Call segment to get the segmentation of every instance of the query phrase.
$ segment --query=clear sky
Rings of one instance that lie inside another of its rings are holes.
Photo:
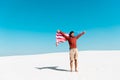
[[[0,55],[16,55],[21,54],[19,55],[28,54],[35,54],[57,52],[61,52],[68,51],[69,47],[67,42],[60,44],[57,48],[55,45],[55,34],[57,29],[59,29],[64,32],[68,33],[72,30],[74,31],[76,35],[82,31],[86,31],[86,34],[79,39],[77,43],[78,49],[81,50],[120,50],[120,0],[3,0],[1,1],[0,2]]]

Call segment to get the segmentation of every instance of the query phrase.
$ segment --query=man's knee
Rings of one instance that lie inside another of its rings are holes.
[[[76,62],[79,60],[75,59],[75,63]]]
[[[70,63],[73,63],[73,60],[70,60]]]

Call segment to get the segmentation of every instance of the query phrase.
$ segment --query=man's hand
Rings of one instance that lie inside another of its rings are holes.
[[[57,30],[58,34],[60,31],[61,30]]]
[[[86,31],[82,31],[84,32],[85,35],[86,33]]]

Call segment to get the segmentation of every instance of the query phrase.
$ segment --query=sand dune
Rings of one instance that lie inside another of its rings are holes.
[[[46,54],[34,55],[20,56],[16,56],[0,57],[0,80],[120,80],[119,73],[120,75],[120,51],[80,51],[79,54],[79,72],[70,72],[69,69],[69,54],[65,52],[61,53],[54,53]]]

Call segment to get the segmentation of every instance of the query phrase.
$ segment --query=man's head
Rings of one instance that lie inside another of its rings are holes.
[[[69,34],[70,37],[74,37],[74,31],[71,31]]]

